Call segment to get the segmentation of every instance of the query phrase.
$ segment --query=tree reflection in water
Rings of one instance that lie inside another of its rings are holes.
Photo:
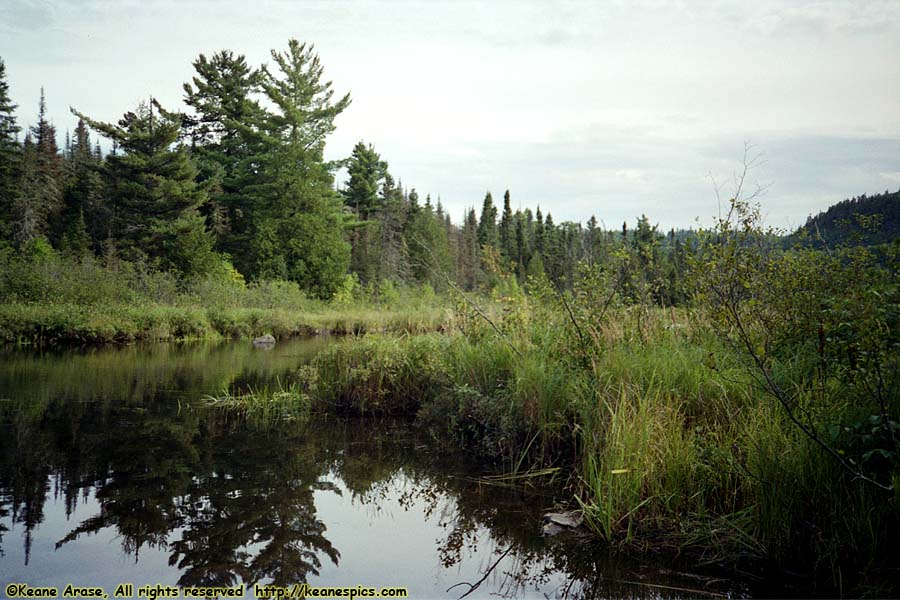
[[[619,565],[593,545],[577,539],[544,540],[538,534],[540,512],[559,499],[509,487],[487,486],[468,475],[485,472],[485,466],[467,463],[461,453],[438,448],[411,425],[403,422],[351,421],[252,423],[232,413],[187,406],[183,401],[231,385],[256,382],[283,372],[266,366],[261,356],[242,349],[203,346],[198,349],[130,350],[30,357],[17,354],[0,364],[0,429],[0,536],[12,526],[23,529],[26,564],[31,559],[32,536],[44,520],[47,500],[61,499],[67,517],[92,497],[98,508],[57,541],[57,550],[102,530],[114,531],[121,541],[121,552],[137,563],[144,548],[165,552],[181,586],[232,586],[240,582],[288,584],[308,581],[342,560],[316,507],[316,495],[346,495],[376,514],[389,501],[425,520],[436,518],[441,532],[432,557],[422,557],[423,564],[439,564],[447,573],[466,572],[445,595],[455,598],[469,592],[514,597],[539,590],[561,596],[644,596],[650,588],[619,582],[657,574],[636,574],[633,562]]]

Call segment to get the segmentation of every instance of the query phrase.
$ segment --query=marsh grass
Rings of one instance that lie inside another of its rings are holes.
[[[742,362],[739,351],[725,344],[698,315],[668,310],[642,315],[640,335],[634,332],[638,320],[630,312],[614,313],[587,353],[561,316],[534,318],[541,308],[532,306],[524,318],[507,305],[502,310],[526,330],[501,328],[506,337],[473,323],[444,335],[367,335],[341,341],[317,356],[305,370],[305,388],[312,404],[341,413],[415,415],[439,443],[450,443],[502,464],[508,475],[499,482],[532,485],[551,479],[570,488],[590,530],[614,546],[623,544],[688,556],[691,561],[758,572],[768,565],[805,573],[824,590],[834,590],[852,580],[858,585],[898,566],[884,531],[899,532],[897,498],[888,498],[855,482],[787,419],[783,410]],[[797,387],[797,397],[826,424],[857,417],[844,384],[810,385],[816,362],[788,356],[777,365],[776,377]]]
[[[202,399],[202,406],[236,412],[257,422],[272,422],[287,419],[306,419],[310,413],[311,404],[308,396],[304,394],[296,383],[286,383],[277,379],[273,384],[260,387],[255,389],[249,387],[244,390],[232,389],[224,390],[219,396],[208,396]]]
[[[412,286],[395,290],[390,299],[361,293],[348,299],[325,301],[307,297],[296,283],[284,281],[260,281],[247,284],[239,277],[213,277],[187,282],[141,263],[130,263],[110,258],[104,261],[90,257],[77,259],[52,253],[41,257],[16,257],[0,251],[0,340],[7,343],[42,345],[125,343],[141,340],[162,341],[250,337],[269,334],[279,338],[325,334],[359,334],[369,332],[418,333],[448,329],[454,322],[446,300]]]
[[[278,339],[301,336],[362,334],[367,332],[416,333],[446,329],[450,322],[447,310],[440,306],[400,306],[375,309],[364,306],[332,306],[325,303],[300,313],[285,309],[207,307],[199,306],[31,304],[0,304],[0,339],[6,343],[40,345],[126,343],[137,341],[165,341],[254,337],[269,333]]]

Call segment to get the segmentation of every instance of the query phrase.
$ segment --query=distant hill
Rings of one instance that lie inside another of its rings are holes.
[[[887,191],[873,196],[862,195],[858,197],[847,199],[808,219],[806,224],[790,237],[795,241],[804,237],[817,247],[832,247],[852,245],[860,245],[873,246],[891,242],[900,238],[900,190],[892,193]]]

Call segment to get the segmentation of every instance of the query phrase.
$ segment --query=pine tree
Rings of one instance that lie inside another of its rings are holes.
[[[206,191],[195,182],[197,171],[186,147],[175,144],[179,137],[182,121],[181,115],[164,110],[157,101],[151,100],[150,104],[141,103],[134,112],[126,113],[117,125],[96,121],[73,110],[75,114],[96,131],[114,142],[120,151],[108,157],[104,168],[113,212],[111,219],[111,236],[125,257],[135,259],[146,257],[187,277],[202,275],[216,269],[222,261],[213,251],[214,240],[205,227],[205,221],[198,211],[207,199]]]
[[[15,113],[16,105],[12,103],[9,94],[9,88],[6,78],[6,67],[1,57],[0,60],[0,240],[11,240],[13,233],[10,226],[12,222],[13,210],[19,179],[19,171],[22,155],[22,149],[18,141],[18,135],[20,128],[17,124]]]
[[[49,235],[50,231],[50,221],[56,217],[61,207],[64,172],[62,159],[57,145],[55,127],[48,121],[45,97],[42,87],[41,92],[37,124],[30,128],[23,151],[18,189],[13,204],[12,219],[14,227],[14,237],[19,244],[25,244],[36,237]]]
[[[510,260],[514,259],[515,253],[514,249],[515,245],[515,233],[511,206],[510,191],[506,190],[504,196],[504,205],[499,227],[499,241],[501,253],[505,258]]]
[[[199,169],[199,180],[208,188],[210,199],[204,212],[210,229],[216,233],[219,248],[231,254],[239,270],[249,274],[251,253],[249,246],[252,234],[254,209],[251,196],[245,191],[260,183],[256,156],[264,151],[258,131],[261,126],[264,113],[257,100],[252,97],[261,90],[262,73],[249,67],[244,56],[223,49],[208,58],[202,53],[193,63],[196,73],[191,83],[184,83],[185,103],[194,110],[194,114],[184,119],[184,129],[191,142],[192,151]]]
[[[499,240],[496,221],[497,217],[497,210],[493,203],[491,193],[487,192],[484,199],[478,229],[478,241],[481,246],[488,245],[492,246],[496,248],[499,244]]]
[[[278,70],[274,73],[264,67],[262,87],[275,112],[266,113],[261,133],[266,150],[257,156],[262,183],[253,188],[255,275],[265,277],[288,277],[319,297],[330,297],[346,273],[350,259],[350,247],[344,239],[340,197],[333,189],[332,165],[326,164],[323,157],[326,136],[334,130],[334,120],[350,103],[349,93],[334,103],[330,82],[322,81],[323,69],[312,48],[291,39],[284,54],[273,50],[271,54]]]

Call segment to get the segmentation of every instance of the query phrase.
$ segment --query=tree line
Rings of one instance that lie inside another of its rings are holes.
[[[453,223],[441,202],[404,186],[372,145],[360,141],[346,160],[325,161],[324,148],[337,116],[351,104],[350,94],[337,97],[312,46],[291,39],[284,51],[271,50],[271,63],[254,69],[243,55],[227,50],[197,57],[192,80],[183,84],[185,112],[171,110],[150,97],[114,123],[101,122],[73,108],[79,123],[60,148],[42,89],[36,124],[24,129],[18,124],[2,60],[0,64],[0,247],[13,251],[46,244],[62,254],[141,262],[177,274],[184,282],[206,277],[295,281],[311,295],[327,298],[347,282],[377,291],[385,284],[428,284],[439,290],[453,285],[468,291],[492,289],[502,277],[520,282],[545,275],[557,286],[571,286],[578,263],[619,265],[623,290],[646,294],[665,304],[679,303],[685,296],[679,284],[691,246],[692,232],[660,233],[644,215],[631,228],[624,222],[621,232],[605,230],[594,216],[585,223],[555,222],[549,211],[514,209],[508,189],[500,206],[488,191],[479,208],[470,207],[459,224]],[[334,173],[345,167],[348,179],[337,187]],[[108,153],[102,152],[98,137],[107,139]]]

